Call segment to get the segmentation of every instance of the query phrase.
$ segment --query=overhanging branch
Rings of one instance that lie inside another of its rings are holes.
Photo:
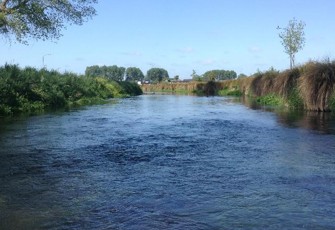
[[[9,0],[3,0],[1,3],[0,8],[1,12],[5,12],[6,10],[7,4]]]

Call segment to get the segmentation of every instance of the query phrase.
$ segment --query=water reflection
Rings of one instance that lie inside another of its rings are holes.
[[[304,111],[298,110],[292,110],[284,108],[280,108],[269,106],[262,106],[255,102],[256,101],[249,97],[243,97],[239,98],[235,98],[234,100],[241,103],[254,110],[262,110],[272,112],[276,114],[278,123],[286,127],[297,128],[303,128],[308,130],[315,131],[321,134],[335,134],[335,113],[327,112]]]

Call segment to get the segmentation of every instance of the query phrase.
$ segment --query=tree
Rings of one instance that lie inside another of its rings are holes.
[[[242,73],[240,73],[237,78],[240,79],[249,77],[245,74],[243,73]]]
[[[0,0],[0,33],[9,37],[14,36],[17,41],[21,43],[27,44],[27,39],[30,38],[46,40],[49,39],[58,39],[61,35],[61,29],[66,28],[65,23],[81,25],[85,20],[92,17],[96,12],[92,5],[98,2],[95,0],[46,0]]]
[[[91,77],[95,77],[102,76],[102,72],[99,66],[97,65],[92,66],[86,67],[85,71],[85,75]]]
[[[115,65],[107,67],[106,72],[106,77],[111,80],[118,81],[123,81],[125,73],[125,69],[126,70],[124,67],[119,67]]]
[[[291,70],[294,67],[295,63],[295,57],[296,53],[304,47],[305,43],[305,32],[304,34],[305,23],[301,21],[298,22],[294,17],[291,21],[290,19],[288,26],[285,28],[276,27],[278,28],[276,29],[280,29],[279,37],[281,38],[281,42],[284,47],[285,51],[289,56],[290,60],[290,66]]]
[[[96,65],[92,66],[86,67],[85,74],[86,76],[93,77],[103,77],[107,78],[111,80],[118,81],[123,81],[125,73],[125,68],[123,67],[119,67],[115,65],[111,66],[99,66]]]
[[[210,81],[213,80],[224,80],[235,79],[237,76],[236,72],[231,70],[212,70],[205,72],[203,75],[204,80]]]
[[[191,73],[192,80],[197,81],[202,81],[202,77],[197,74],[195,70],[192,70],[192,75]]]
[[[126,69],[126,81],[143,81],[144,77],[144,74],[143,73],[139,68],[135,67],[130,67]]]
[[[168,80],[169,79],[169,75],[167,71],[165,69],[159,68],[152,68],[148,70],[147,73],[146,79],[153,82],[160,82],[164,80]]]

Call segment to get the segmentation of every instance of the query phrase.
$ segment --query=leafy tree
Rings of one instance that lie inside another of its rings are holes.
[[[119,67],[115,65],[107,67],[106,73],[106,77],[111,80],[118,81],[123,81],[126,69],[123,67]]]
[[[197,81],[201,81],[202,79],[202,77],[197,74],[195,70],[192,70],[192,75],[191,73],[192,80]]]
[[[203,76],[204,80],[210,81],[211,80],[224,80],[235,79],[237,76],[236,72],[231,70],[213,70],[205,72]]]
[[[288,26],[286,28],[282,28],[278,27],[276,28],[282,31],[279,34],[280,39],[281,37],[281,42],[284,47],[285,51],[289,56],[290,60],[290,66],[291,70],[294,67],[295,63],[295,57],[296,53],[304,47],[305,43],[305,32],[304,34],[305,23],[301,21],[298,22],[294,17],[291,21],[290,19]]]
[[[167,71],[165,69],[161,68],[152,68],[148,70],[147,73],[146,79],[153,82],[160,82],[164,80],[168,80],[169,79],[169,75]]]
[[[51,39],[58,39],[61,35],[60,31],[64,28],[66,23],[81,25],[86,19],[91,17],[96,14],[96,10],[93,8],[93,4],[97,3],[97,0],[21,0],[0,0],[0,34],[9,36],[14,35],[17,41],[22,43],[27,44],[27,38],[42,39],[42,40]]]
[[[123,81],[125,73],[125,68],[123,67],[119,67],[115,65],[111,66],[99,66],[96,65],[92,66],[86,67],[85,74],[86,76],[93,77],[104,77],[109,79],[110,80],[119,81]]]
[[[144,77],[144,74],[143,73],[139,68],[135,67],[130,67],[126,69],[126,81],[143,81]]]
[[[240,73],[237,78],[239,79],[243,78],[247,78],[248,76],[246,74]]]
[[[86,67],[85,74],[86,76],[91,77],[95,77],[102,76],[103,74],[101,68],[97,65],[92,66]]]

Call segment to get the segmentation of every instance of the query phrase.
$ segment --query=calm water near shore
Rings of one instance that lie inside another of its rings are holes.
[[[278,111],[272,112],[256,108],[250,103],[243,104],[227,97],[205,97],[166,95],[144,95],[138,97],[114,100],[107,104],[25,118],[0,119],[0,229],[335,229],[335,119],[334,114]]]

